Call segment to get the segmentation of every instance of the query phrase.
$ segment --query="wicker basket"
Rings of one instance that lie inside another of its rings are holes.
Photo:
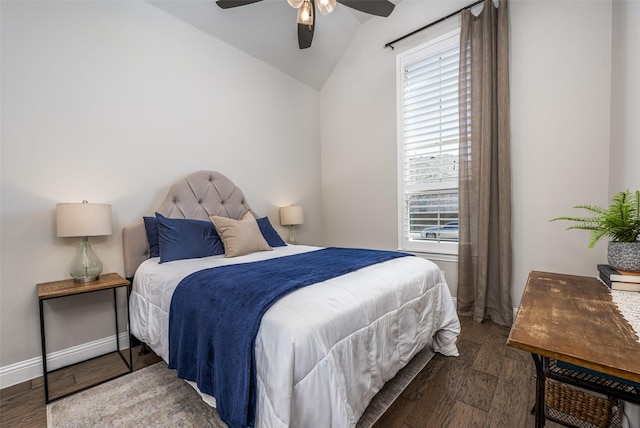
[[[610,426],[614,413],[613,409],[615,402],[611,399],[599,397],[579,390],[557,381],[545,379],[545,400],[548,407],[577,419],[595,427],[606,428]]]

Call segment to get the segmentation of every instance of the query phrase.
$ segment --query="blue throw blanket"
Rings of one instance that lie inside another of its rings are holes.
[[[282,296],[302,287],[327,280],[377,263],[410,255],[405,253],[373,250],[338,248],[326,248],[320,250],[257,262],[232,265],[206,269],[192,274],[182,280],[175,290],[171,302],[169,325],[169,367],[178,371],[178,377],[196,382],[201,391],[216,397],[216,408],[222,420],[231,428],[254,427],[256,398],[255,341],[262,317],[266,310]]]

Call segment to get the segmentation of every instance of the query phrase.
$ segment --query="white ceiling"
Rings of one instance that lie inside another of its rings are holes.
[[[340,4],[327,17],[317,13],[313,42],[310,48],[302,50],[298,49],[296,16],[298,11],[287,4],[287,0],[266,0],[252,4],[224,10],[217,6],[214,0],[149,0],[150,3],[160,8],[177,18],[267,63],[311,87],[319,90],[362,23],[370,19],[385,19],[357,11]],[[390,0],[397,4],[399,0]]]

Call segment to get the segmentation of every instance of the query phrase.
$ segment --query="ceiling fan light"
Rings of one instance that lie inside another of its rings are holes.
[[[289,5],[294,8],[297,9],[304,3],[304,0],[287,0]]]
[[[313,17],[314,9],[312,4],[309,0],[304,0],[302,6],[298,9],[297,22],[298,24],[309,25],[309,26],[313,25],[313,21],[314,21]]]
[[[336,5],[336,0],[318,0],[318,6],[319,10],[322,15],[327,15],[333,11]]]

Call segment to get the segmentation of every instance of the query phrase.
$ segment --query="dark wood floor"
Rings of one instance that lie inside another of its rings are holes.
[[[462,331],[457,344],[460,354],[456,359],[437,354],[376,424],[373,428],[413,428],[450,427],[517,428],[534,426],[534,416],[530,414],[535,394],[535,368],[530,354],[505,346],[510,329],[488,322],[476,323],[469,317],[460,317]],[[546,428],[561,427],[557,423],[547,422]]]
[[[0,390],[0,427],[4,428],[15,427],[47,427],[43,378],[39,377],[34,379]],[[114,353],[103,357],[85,362],[71,368],[61,369],[49,374],[48,378],[50,395],[53,398],[95,383],[127,371],[126,367],[118,354]],[[152,352],[144,355],[139,355],[139,346],[133,348],[133,369],[137,370],[159,362],[160,358]]]
[[[480,324],[474,322],[468,317],[461,318],[462,330],[458,343],[460,357],[454,358],[436,355],[378,422],[374,428],[486,427],[505,428],[533,427],[534,420],[530,412],[534,399],[534,371],[533,362],[529,354],[505,346],[509,330],[488,322]],[[4,428],[15,427],[46,427],[46,416],[43,381],[42,377],[0,390],[0,426]],[[94,360],[70,369],[64,369],[49,375],[50,391],[53,396],[112,375],[123,368],[122,363],[117,355],[98,360]],[[138,356],[138,349],[134,347],[134,371],[152,364],[160,360],[154,353]],[[547,422],[547,428],[560,426]]]

